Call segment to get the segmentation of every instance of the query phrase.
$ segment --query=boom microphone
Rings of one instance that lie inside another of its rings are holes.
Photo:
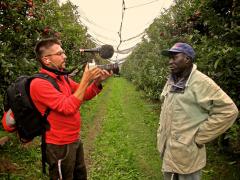
[[[98,48],[86,49],[80,49],[80,52],[91,52],[95,53],[93,52],[99,53],[100,57],[106,59],[108,59],[112,57],[114,53],[114,49],[113,46],[109,45],[104,45]]]

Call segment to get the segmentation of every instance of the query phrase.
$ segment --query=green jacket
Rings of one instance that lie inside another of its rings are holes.
[[[233,124],[236,119],[238,114],[238,110],[236,106],[229,96],[211,79],[196,69],[198,68],[194,64],[192,70],[185,85],[185,89],[183,93],[174,93],[170,91],[172,84],[169,78],[166,84],[161,95],[161,100],[163,101],[161,109],[159,127],[157,133],[157,143],[158,149],[163,160],[162,170],[166,172],[173,172],[183,174],[189,174],[201,169],[206,165],[206,155],[205,144],[211,141],[223,133]]]

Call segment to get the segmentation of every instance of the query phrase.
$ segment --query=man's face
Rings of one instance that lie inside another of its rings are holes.
[[[62,69],[64,69],[66,64],[65,64],[67,56],[66,56],[64,51],[61,47],[60,45],[56,44],[55,44],[49,48],[45,50],[45,52],[43,56],[44,59],[45,57],[45,61],[47,65],[53,68]]]
[[[183,53],[171,53],[169,62],[169,68],[172,74],[176,74],[176,75],[180,74],[185,71],[188,67],[187,64],[188,60],[186,55]]]

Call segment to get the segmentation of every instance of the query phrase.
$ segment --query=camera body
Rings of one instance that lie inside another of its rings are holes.
[[[93,61],[92,63],[88,63],[88,65],[89,69],[90,69],[96,66],[99,68],[106,70],[109,72],[111,72],[111,71],[115,74],[119,75],[119,68],[118,63],[109,64],[99,65],[98,65]]]

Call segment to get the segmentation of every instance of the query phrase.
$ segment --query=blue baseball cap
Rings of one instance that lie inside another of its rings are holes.
[[[192,47],[188,44],[187,43],[183,43],[177,42],[179,43],[174,44],[174,46],[173,46],[168,50],[164,50],[160,53],[165,56],[170,56],[172,52],[173,53],[175,52],[178,53],[183,53],[190,57],[193,60],[195,57],[195,52]]]

